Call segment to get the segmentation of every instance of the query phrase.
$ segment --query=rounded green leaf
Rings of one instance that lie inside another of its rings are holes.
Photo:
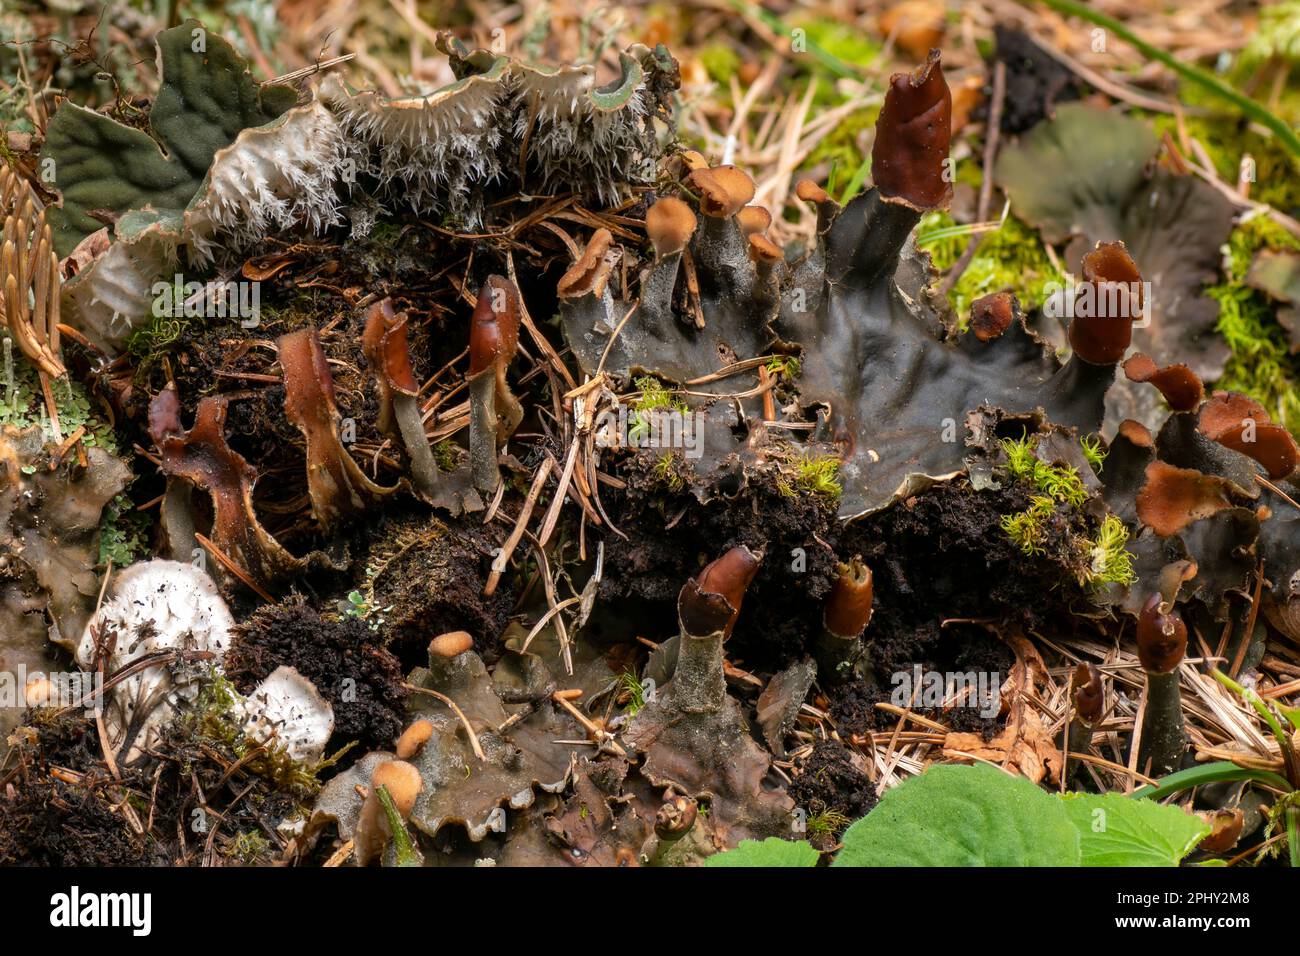
[[[1080,839],[1061,802],[1024,778],[1013,777],[991,766],[939,765],[887,792],[875,809],[844,832],[843,849],[834,860],[833,866],[1077,866],[1080,862]]]
[[[1153,866],[1177,866],[1211,829],[1207,823],[1174,805],[1163,805],[1150,800],[1136,799],[1118,794],[1067,794],[1062,798],[1066,811],[1079,833],[1083,865],[1100,867]]]
[[[736,848],[710,856],[704,861],[704,865],[710,867],[811,867],[817,864],[819,857],[818,851],[805,841],[790,841],[772,836],[762,841],[742,840]]]

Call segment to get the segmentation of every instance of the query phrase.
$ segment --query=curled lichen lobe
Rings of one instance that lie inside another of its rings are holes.
[[[1138,655],[1144,669],[1153,673],[1170,673],[1178,667],[1185,654],[1187,643],[1187,627],[1178,611],[1164,601],[1160,594],[1153,594],[1146,601],[1138,620],[1137,633]]]
[[[833,583],[824,613],[824,627],[833,634],[848,637],[855,637],[863,632],[869,623],[872,612],[874,588],[872,571],[862,561],[860,556],[854,556],[850,562],[839,564],[837,577]]]
[[[520,307],[517,293],[512,284],[502,277],[494,275],[488,278],[480,292],[471,321],[469,376],[475,376],[500,364],[509,364],[517,349],[520,320]]]
[[[904,202],[920,210],[926,211],[945,207],[951,199],[953,188],[946,164],[951,138],[952,97],[942,71],[939,52],[931,51],[926,63],[911,73],[900,73],[893,75],[876,128],[876,142],[872,156],[872,173],[875,184],[882,196]]]
[[[1069,328],[1069,343],[1080,359],[1095,365],[1113,365],[1122,360],[1131,343],[1133,323],[1145,315],[1145,292],[1139,270],[1121,241],[1100,243],[1082,259],[1083,282],[1078,285],[1074,319]]]
[[[680,622],[685,633],[694,636],[704,636],[722,631],[729,636],[737,618],[745,592],[755,576],[762,558],[762,552],[757,553],[742,545],[733,548],[704,568],[698,577],[687,582],[680,592],[678,605]]]

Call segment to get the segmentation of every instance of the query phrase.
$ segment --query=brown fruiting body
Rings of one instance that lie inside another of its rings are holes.
[[[1148,355],[1137,353],[1125,360],[1122,366],[1126,376],[1130,381],[1150,384],[1157,388],[1174,411],[1191,411],[1200,404],[1204,396],[1204,387],[1200,379],[1187,365],[1181,364],[1159,367]]]
[[[687,187],[699,197],[701,211],[711,218],[726,219],[734,217],[755,197],[755,184],[749,175],[735,166],[725,165],[706,169],[695,169],[687,178]]]
[[[1233,393],[1218,392],[1201,407],[1198,420],[1198,430],[1221,445],[1253,459],[1264,468],[1272,480],[1282,480],[1294,473],[1300,464],[1300,447],[1286,428],[1273,423],[1265,409],[1251,398]]]
[[[970,327],[977,339],[982,342],[989,342],[997,339],[1007,331],[1015,320],[1018,308],[1016,297],[1011,292],[1000,292],[988,295],[974,301],[971,306]]]
[[[747,205],[738,212],[736,218],[743,236],[747,238],[755,234],[764,234],[772,222],[772,215],[765,207],[754,205]]]
[[[609,230],[602,228],[593,233],[582,255],[561,278],[557,285],[557,294],[563,299],[588,294],[601,295],[612,264],[607,257],[613,238]]]
[[[882,197],[904,203],[920,212],[944,208],[951,200],[953,188],[945,161],[949,154],[951,134],[951,94],[943,74],[939,51],[931,50],[926,63],[913,72],[893,74],[876,127],[876,139],[872,154],[872,174],[875,185]]]
[[[829,632],[840,637],[856,637],[862,634],[868,625],[872,615],[874,588],[872,571],[862,560],[860,556],[855,555],[848,563],[840,563],[824,612],[824,625]]]
[[[393,834],[377,792],[381,786],[386,789],[399,816],[404,821],[409,817],[418,795],[423,788],[423,782],[417,769],[403,760],[393,760],[379,764],[372,773],[369,789],[363,803],[354,834],[354,852],[359,866],[366,866],[380,858]]]
[[[472,482],[475,488],[488,493],[494,492],[500,481],[497,453],[498,445],[510,436],[523,418],[523,409],[508,387],[506,371],[517,351],[521,312],[520,296],[512,283],[501,276],[489,276],[480,292],[471,321],[469,382],[470,388],[470,428],[469,449]]]
[[[426,719],[421,718],[413,722],[399,737],[395,746],[395,755],[402,760],[408,760],[419,754],[433,733],[433,724]]]
[[[453,631],[441,635],[432,639],[428,647],[428,652],[431,658],[451,659],[473,648],[473,637],[466,631]]]
[[[1160,594],[1152,594],[1144,604],[1137,626],[1137,642],[1139,659],[1144,669],[1149,672],[1167,674],[1177,669],[1185,655],[1187,643],[1187,628],[1177,610],[1164,602]]]
[[[681,252],[690,240],[697,226],[696,216],[687,203],[674,197],[665,197],[654,203],[647,211],[645,225],[657,258],[663,258]]]
[[[712,633],[719,629],[724,630],[724,639],[730,636],[741,607],[744,594],[757,571],[762,558],[762,552],[756,553],[742,545],[733,548],[704,568],[698,577],[685,585],[679,597],[679,613],[688,634],[702,636]]]
[[[1077,718],[1090,726],[1098,724],[1102,719],[1105,709],[1105,697],[1101,674],[1096,666],[1088,662],[1081,662],[1073,672],[1071,681],[1073,702]]]
[[[1099,242],[1096,249],[1084,256],[1082,263],[1083,282],[1078,287],[1075,317],[1069,327],[1069,342],[1079,359],[1095,365],[1114,365],[1122,359],[1131,343],[1133,323],[1143,316],[1144,304],[1141,276],[1123,242]]]

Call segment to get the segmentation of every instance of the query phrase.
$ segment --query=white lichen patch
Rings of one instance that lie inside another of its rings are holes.
[[[103,714],[108,740],[122,762],[130,763],[155,745],[177,716],[196,701],[204,681],[219,673],[233,637],[234,619],[209,575],[192,564],[159,559],[133,564],[114,578],[112,592],[87,625],[76,654],[78,664],[89,672],[98,668],[97,655],[102,655],[105,676],[153,655],[162,656],[107,690]],[[313,684],[292,668],[281,666],[233,707],[247,737],[257,743],[279,744],[292,759],[310,765],[320,761],[334,725],[332,708]]]
[[[209,262],[219,250],[234,251],[246,248],[274,232],[302,226],[316,235],[341,221],[337,182],[343,172],[346,148],[342,129],[331,112],[316,100],[293,109],[266,126],[243,130],[232,144],[218,152],[203,188],[186,212],[184,238],[193,261]]]
[[[245,699],[235,706],[243,722],[243,732],[250,741],[280,747],[294,760],[309,765],[314,765],[322,759],[325,747],[333,731],[334,717],[331,705],[321,695],[315,685],[292,667],[282,665],[272,673]]]
[[[111,597],[105,601],[87,625],[76,654],[78,664],[90,672],[96,669],[97,648],[102,649],[106,676],[151,655],[173,652],[171,659],[142,669],[111,688],[104,703],[104,720],[110,743],[129,762],[154,743],[183,707],[197,698],[201,681],[229,649],[234,620],[208,574],[190,564],[157,559],[130,566],[115,577]],[[189,652],[204,652],[212,656],[208,660],[184,659]]]

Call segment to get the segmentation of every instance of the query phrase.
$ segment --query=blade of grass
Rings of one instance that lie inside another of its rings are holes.
[[[1300,162],[1300,138],[1288,124],[1259,103],[1236,90],[1205,70],[1179,60],[1169,53],[1142,40],[1118,20],[1074,0],[1022,0],[1022,2],[1039,2],[1059,12],[1078,17],[1105,28],[1132,45],[1145,56],[1163,64],[1188,81],[1199,86],[1231,104],[1247,117],[1272,131],[1287,150]]]
[[[807,50],[822,66],[835,75],[842,78],[861,79],[863,75],[861,71],[850,66],[805,35],[804,42]],[[787,37],[791,35],[791,29],[781,18],[758,5],[744,0],[731,0],[732,6],[737,10],[760,21],[775,33]]]
[[[871,166],[871,157],[867,156],[856,170],[842,194],[840,201],[841,205],[847,205],[861,190],[870,172]]]
[[[1291,792],[1291,786],[1285,778],[1270,771],[1244,768],[1227,761],[1221,761],[1201,765],[1173,773],[1157,780],[1155,784],[1141,787],[1133,791],[1131,797],[1157,800],[1195,787],[1213,783],[1246,780],[1253,780],[1267,785],[1285,793]]]

